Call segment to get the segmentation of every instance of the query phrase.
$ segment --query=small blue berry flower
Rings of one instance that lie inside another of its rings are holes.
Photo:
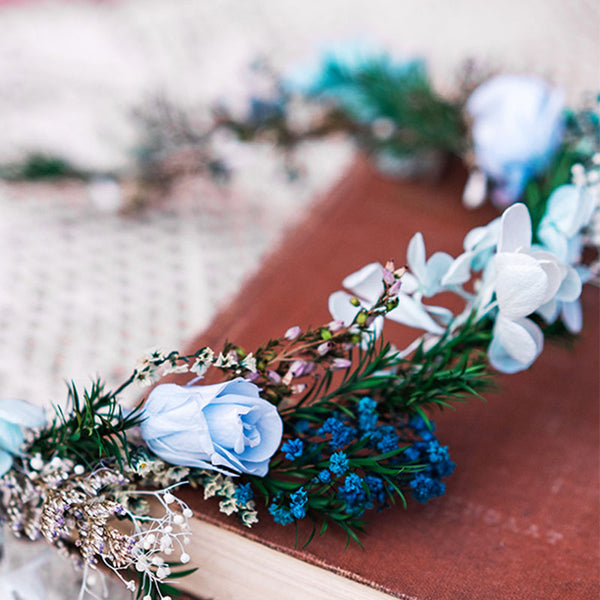
[[[317,477],[320,482],[323,483],[327,483],[331,481],[331,474],[329,470],[325,469],[319,473]]]
[[[277,523],[286,526],[294,521],[294,517],[289,509],[283,506],[274,503],[269,506],[269,513],[273,516],[273,520]]]
[[[246,505],[253,499],[254,495],[250,482],[245,484],[241,484],[237,486],[235,491],[234,496],[237,502],[241,505]]]
[[[306,515],[306,505],[308,501],[308,496],[306,491],[301,487],[296,491],[290,494],[290,511],[294,518],[299,519],[303,519]]]
[[[301,457],[303,452],[303,444],[302,440],[298,439],[287,440],[282,446],[281,449],[285,454],[285,459],[292,461],[296,459]]]
[[[341,476],[348,470],[349,466],[348,459],[346,455],[342,450],[331,455],[329,468],[332,473],[337,477]]]

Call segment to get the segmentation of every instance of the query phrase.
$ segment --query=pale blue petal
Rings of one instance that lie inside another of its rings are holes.
[[[582,282],[576,270],[569,266],[567,274],[561,283],[556,295],[556,299],[568,302],[572,302],[578,299],[582,290]]]
[[[144,412],[143,415],[145,418],[140,427],[141,434],[144,440],[158,438],[191,429],[198,432],[207,431],[207,426],[202,410],[203,406],[192,398],[184,404],[174,405],[173,410],[166,410],[160,413]]]
[[[250,403],[252,403],[259,398],[259,388],[253,383],[248,381],[243,378],[237,378],[235,379],[224,383],[216,396],[217,399],[225,394],[229,395],[233,394],[242,397]]]
[[[566,184],[555,188],[548,200],[544,217],[542,222],[549,222],[553,224],[563,233],[569,238],[579,231],[579,227],[577,221],[577,210],[579,202],[580,193],[580,189],[576,186],[572,184]]]
[[[0,419],[29,428],[40,428],[46,425],[45,409],[41,407],[22,400],[14,399],[5,399],[0,401]]]
[[[510,205],[520,198],[524,190],[526,184],[532,175],[533,170],[529,164],[506,164],[502,175],[501,182],[492,194],[492,199],[496,205],[501,207]]]
[[[20,447],[24,441],[24,435],[20,426],[0,420],[0,448],[12,454],[18,454],[20,451]]]
[[[173,449],[170,444],[160,438],[147,441],[148,448],[157,456],[166,462],[182,466],[201,468],[211,468],[211,464],[208,459],[209,455],[186,453],[184,456],[179,449]]]
[[[210,431],[210,436],[214,444],[235,450],[238,455],[244,450],[244,441],[243,416],[253,410],[248,406],[242,406],[229,403],[227,404],[212,404],[206,407],[203,411]]]
[[[577,300],[572,302],[566,302],[562,303],[561,316],[563,322],[568,331],[574,334],[580,333],[582,329],[583,319],[581,303]]]
[[[555,322],[560,312],[560,306],[556,299],[553,299],[548,302],[540,307],[536,312],[538,314],[546,321],[546,323],[550,324]]]
[[[588,266],[582,265],[575,265],[574,268],[578,275],[582,283],[583,284],[587,283],[591,280],[592,276],[592,271]]]
[[[427,262],[424,279],[422,281],[423,292],[426,297],[430,297],[434,295],[440,290],[441,284],[441,280],[448,271],[453,263],[453,259],[448,253],[438,252],[433,254]]]
[[[180,406],[187,404],[194,395],[193,388],[189,387],[179,386],[173,383],[169,383],[156,386],[149,395],[144,404],[144,412],[146,416],[153,415],[157,415],[163,412],[172,410]]]
[[[497,217],[485,226],[477,227],[468,232],[464,239],[463,245],[464,251],[473,251],[477,252],[487,248],[493,248],[497,243],[500,234],[501,222],[501,217]]]
[[[444,307],[438,306],[428,305],[424,305],[426,309],[427,313],[436,317],[439,321],[445,325],[448,325],[454,318],[454,313],[450,310]]]
[[[212,463],[215,465],[225,467],[236,471],[258,476],[263,478],[267,473],[270,459],[254,462],[241,461],[231,452],[224,448],[219,448],[217,453],[214,454],[212,458]]]
[[[263,461],[272,457],[279,447],[281,441],[283,430],[283,422],[275,406],[265,401],[266,405],[261,407],[261,415],[256,425],[261,437],[261,444],[252,448],[248,446],[240,457],[244,465],[251,463]]]
[[[552,225],[548,223],[546,224],[542,223],[538,229],[538,237],[547,249],[557,256],[562,262],[566,262],[568,257],[568,248],[569,246],[567,238]]]

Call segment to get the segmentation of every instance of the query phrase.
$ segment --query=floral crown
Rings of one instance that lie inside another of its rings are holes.
[[[372,263],[343,279],[344,289],[329,296],[330,323],[304,330],[295,326],[251,352],[229,343],[217,350],[205,347],[190,354],[154,350],[144,355],[127,380],[113,392],[97,381],[83,393],[70,386],[67,411],[55,406],[55,416],[47,423],[42,409],[18,400],[0,400],[1,515],[14,534],[34,540],[41,538],[77,559],[84,571],[81,598],[89,590],[87,575],[101,566],[109,568],[140,600],[166,600],[177,593],[172,580],[188,574],[191,509],[176,494],[183,484],[201,489],[205,499],[218,498],[220,512],[234,516],[249,528],[263,515],[284,526],[309,518],[315,524],[309,539],[334,525],[357,543],[369,514],[397,503],[408,506],[411,497],[422,504],[445,493],[445,480],[456,469],[448,450],[436,437],[431,412],[480,395],[496,371],[514,373],[528,368],[542,353],[545,334],[575,334],[583,328],[579,298],[583,284],[597,276],[597,265],[582,260],[584,244],[594,239],[600,193],[600,154],[590,154],[588,162],[572,167],[573,182],[554,186],[546,198],[524,194],[524,202],[510,205],[499,218],[466,234],[463,253],[457,257],[439,252],[427,257],[423,236],[418,232],[408,243],[406,268]],[[131,384],[152,385],[163,375],[189,373],[189,384],[160,383],[131,411],[120,406],[120,393]],[[395,348],[383,335],[387,318],[421,332],[407,348]],[[465,305],[458,314],[427,301],[442,292],[455,294]]]

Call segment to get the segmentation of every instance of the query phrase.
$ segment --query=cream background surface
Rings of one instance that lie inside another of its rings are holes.
[[[457,69],[464,59],[473,58],[484,68],[540,73],[566,88],[570,102],[579,102],[584,92],[597,90],[600,84],[600,3],[593,0],[506,0],[499,2],[484,0],[188,0],[56,1],[33,0],[0,6],[0,161],[15,157],[32,148],[61,154],[83,167],[116,168],[128,162],[136,134],[129,114],[153,92],[165,92],[182,104],[195,104],[220,96],[232,100],[247,93],[248,82],[242,75],[244,68],[259,52],[268,56],[283,70],[311,58],[321,46],[344,39],[368,39],[387,48],[397,56],[420,55],[428,58],[433,77],[440,90],[451,89]]]

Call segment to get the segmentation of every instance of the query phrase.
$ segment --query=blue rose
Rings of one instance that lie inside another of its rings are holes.
[[[506,74],[491,78],[476,89],[467,102],[467,111],[472,120],[472,134],[477,167],[495,183],[494,200],[498,205],[509,205],[520,197],[529,179],[543,172],[551,160],[561,141],[564,129],[564,93],[538,77]]]
[[[13,456],[21,453],[20,449],[24,441],[24,435],[23,428],[42,428],[46,423],[46,421],[44,409],[40,407],[21,400],[9,399],[4,400],[0,400],[0,475],[4,475],[12,466]]]
[[[165,461],[173,464],[215,470],[227,473],[247,473],[263,477],[268,472],[269,460],[279,447],[282,436],[283,426],[281,418],[275,406],[259,396],[259,387],[240,378],[229,382],[205,386],[180,386],[173,384],[163,384],[156,387],[150,394],[144,406],[144,420],[141,425],[141,433],[150,450]]]

